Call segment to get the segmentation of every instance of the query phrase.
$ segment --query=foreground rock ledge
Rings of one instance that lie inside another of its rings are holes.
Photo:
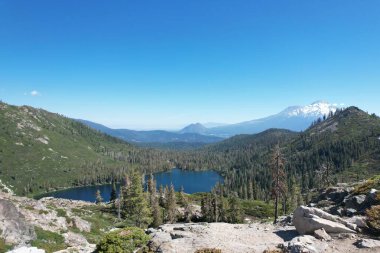
[[[271,224],[239,224],[217,223],[190,223],[186,224],[166,224],[161,226],[157,229],[151,229],[148,231],[152,234],[152,239],[149,246],[152,251],[157,252],[171,252],[193,253],[195,250],[205,248],[215,248],[222,249],[222,253],[249,252],[262,252],[267,249],[272,249],[280,244],[284,243],[284,238],[289,240],[297,234],[293,227],[286,228],[282,228],[281,231]]]

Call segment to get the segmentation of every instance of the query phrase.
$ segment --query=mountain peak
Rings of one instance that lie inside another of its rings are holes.
[[[181,130],[180,129],[180,133],[193,133],[202,134],[206,133],[207,129],[205,126],[200,123],[194,123],[187,126]]]
[[[289,107],[280,113],[288,117],[320,117],[324,115],[328,115],[331,112],[335,112],[338,108],[336,104],[332,104],[326,101],[322,100],[319,100],[305,106],[293,106]]]

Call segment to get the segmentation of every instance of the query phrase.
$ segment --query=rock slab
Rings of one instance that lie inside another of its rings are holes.
[[[293,217],[293,223],[296,228],[297,232],[302,235],[307,234],[313,234],[315,230],[323,228],[327,233],[355,233],[354,229],[356,229],[357,225],[349,223],[340,218],[323,211],[317,208],[311,208],[304,206],[299,206],[295,211]]]
[[[0,236],[5,239],[6,243],[17,245],[24,245],[35,239],[36,235],[33,226],[29,225],[25,220],[25,217],[19,212],[14,204],[8,200],[4,199],[0,199],[0,228],[2,232]]]

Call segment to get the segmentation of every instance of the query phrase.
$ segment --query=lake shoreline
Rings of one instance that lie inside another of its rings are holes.
[[[184,187],[186,193],[190,194],[200,192],[210,192],[213,187],[218,183],[222,183],[224,181],[224,177],[218,171],[212,170],[202,170],[198,171],[190,170],[185,170],[178,168],[174,168],[170,170],[154,173],[154,177],[157,182],[157,189],[161,185],[165,187],[166,186],[174,185],[176,191],[179,191],[182,186]],[[100,190],[102,196],[105,202],[109,201],[110,194],[112,187],[112,183],[107,183],[103,184],[97,184],[71,187],[67,187],[57,190],[39,194],[32,196],[35,199],[41,199],[45,197],[50,197],[91,202],[95,202],[95,194],[97,190]],[[117,194],[118,194],[122,182],[116,182]],[[149,174],[145,176],[145,182],[149,178]]]

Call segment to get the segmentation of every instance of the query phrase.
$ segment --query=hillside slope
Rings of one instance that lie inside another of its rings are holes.
[[[17,193],[22,194],[35,193],[53,189],[59,186],[70,186],[104,182],[108,181],[113,177],[121,177],[125,170],[135,168],[150,170],[155,170],[170,167],[163,152],[154,150],[137,148],[119,139],[103,134],[88,127],[83,124],[60,115],[26,106],[19,107],[0,103],[0,178],[3,184],[7,185]]]

